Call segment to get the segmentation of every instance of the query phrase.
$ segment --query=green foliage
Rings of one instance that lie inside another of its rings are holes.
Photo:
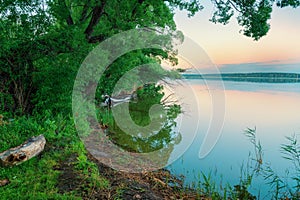
[[[1,110],[18,114],[24,114],[32,111],[34,106],[37,102],[32,102],[32,98],[42,91],[47,91],[47,87],[42,86],[35,81],[46,77],[42,75],[49,71],[50,66],[56,68],[67,63],[58,63],[54,67],[48,60],[42,68],[40,58],[44,62],[48,59],[56,61],[61,60],[62,54],[72,59],[77,57],[76,49],[81,49],[81,53],[85,54],[88,52],[86,46],[101,42],[107,38],[119,32],[141,27],[160,27],[158,31],[173,33],[176,28],[173,18],[175,9],[187,10],[190,16],[203,9],[200,1],[195,0],[191,1],[177,0],[159,1],[153,0],[133,1],[119,1],[115,0],[93,1],[78,0],[74,1],[58,1],[54,0],[46,1],[37,0],[26,2],[22,0],[13,1],[9,0],[1,3],[0,10],[0,40],[1,44],[0,57],[0,77],[2,81],[0,90]],[[265,35],[269,29],[268,22],[274,0],[262,1],[212,1],[215,6],[215,12],[211,21],[226,24],[233,15],[233,10],[238,12],[238,23],[243,27],[242,32],[246,35],[256,40]],[[107,72],[108,77],[112,82],[101,84],[108,86],[107,92],[111,91],[111,84],[134,64],[144,63],[144,60],[157,55],[161,55],[161,59],[173,60],[176,53],[170,52],[171,48],[159,52],[154,50],[141,52],[136,61],[133,57],[127,58],[115,65],[111,66],[111,71]],[[282,0],[276,2],[277,6],[282,7],[291,6],[296,8],[300,4],[298,0]],[[77,58],[75,63],[69,65],[77,69],[82,60]],[[61,79],[65,78],[66,72],[60,75]],[[73,68],[71,75],[67,74],[67,78],[73,77]],[[112,69],[113,68],[122,69],[121,71]],[[63,92],[67,88],[63,87]]]
[[[234,14],[234,12],[237,12],[237,19],[238,23],[242,28],[240,31],[246,36],[257,40],[266,35],[270,28],[269,20],[271,19],[272,8],[275,1],[278,7],[283,7],[290,6],[295,8],[299,6],[300,2],[297,0],[283,0],[279,1],[271,0],[253,0],[249,1],[229,0],[226,1],[212,0],[214,4],[215,10],[211,20],[212,22],[217,23],[227,24]]]
[[[156,29],[158,34],[169,33],[174,37],[181,38],[175,33],[176,27],[173,18],[175,9],[187,10],[190,16],[203,9],[201,2],[196,0],[190,1],[178,0],[158,1],[154,0],[130,1],[107,0],[99,1],[88,1],[84,0],[70,1],[60,1],[52,0],[48,1],[34,0],[26,3],[22,0],[13,1],[8,0],[0,4],[0,40],[1,44],[0,57],[0,76],[1,80],[0,89],[0,110],[7,112],[13,112],[17,114],[31,113],[37,103],[39,110],[53,103],[54,113],[61,109],[65,103],[57,104],[50,95],[50,100],[45,100],[46,93],[61,94],[57,100],[66,101],[69,97],[68,93],[71,87],[65,81],[74,78],[74,73],[93,44],[98,43],[119,32],[142,27],[161,27]],[[242,32],[246,35],[256,40],[265,35],[269,29],[269,21],[274,0],[262,1],[233,1],[212,1],[215,6],[215,13],[210,21],[226,24],[233,15],[233,10],[238,12],[238,23],[243,27]],[[105,76],[100,82],[100,92],[111,93],[112,87],[118,78],[129,70],[136,64],[144,64],[148,61],[167,59],[176,64],[176,52],[172,52],[172,45],[170,41],[165,44],[166,48],[162,51],[151,49],[136,52],[129,56],[124,56],[111,66]],[[276,2],[277,6],[282,7],[291,6],[296,8],[300,4],[298,0],[282,0]],[[55,84],[49,88],[51,78]],[[40,83],[47,77],[45,85]],[[58,80],[63,80],[64,84],[59,84]],[[44,76],[49,73],[49,77]],[[38,103],[39,96],[41,99]]]
[[[295,8],[299,6],[300,6],[300,1],[298,0],[278,0],[277,2],[276,0],[276,5],[282,8],[283,7],[291,6],[291,7]]]
[[[23,117],[19,119],[5,125],[0,126],[0,140],[1,142],[0,151],[3,151],[9,148],[20,145],[21,143],[30,137],[41,134],[42,132],[42,126],[36,121],[30,118]]]
[[[40,155],[29,160],[19,165],[7,168],[0,166],[0,180],[8,178],[10,182],[7,186],[0,187],[0,199],[81,199],[74,193],[60,193],[58,188],[59,182],[59,177],[62,172],[57,170],[65,159],[69,159],[71,155],[78,155],[77,160],[74,164],[74,169],[80,178],[85,181],[85,192],[91,192],[95,186],[101,189],[109,187],[109,182],[100,175],[98,168],[95,163],[87,159],[87,153],[82,142],[77,136],[72,119],[61,116],[63,115],[53,116],[49,113],[44,113],[44,116],[39,118],[25,117],[18,118],[7,124],[0,126],[0,152],[19,145],[29,138],[43,133],[47,142],[44,150]]]
[[[272,10],[272,4],[266,1],[261,1],[258,3],[256,3],[248,7],[248,5],[244,7],[243,8],[242,12],[243,14],[238,17],[238,22],[243,28],[243,32],[245,36],[251,37],[257,40],[263,36],[266,35],[270,28],[268,21],[270,19]]]
[[[210,171],[207,175],[202,172],[201,171],[202,178],[203,180],[201,186],[203,189],[203,194],[213,199],[221,199],[221,197],[218,191],[216,183],[212,180],[212,174]]]
[[[170,0],[165,1],[149,0],[138,1],[134,0],[124,1],[115,0],[89,1],[85,0],[67,1],[51,0],[47,1],[39,0],[26,1],[22,0],[6,0],[0,2],[0,41],[1,45],[0,54],[0,110],[4,117],[0,126],[0,151],[19,145],[27,139],[35,135],[44,134],[47,141],[46,149],[42,154],[21,165],[10,168],[0,168],[0,179],[7,178],[12,182],[8,185],[0,188],[1,199],[76,199],[75,194],[59,194],[57,188],[59,172],[53,168],[62,161],[62,158],[71,154],[77,154],[77,159],[74,164],[77,171],[91,183],[103,188],[108,187],[108,182],[100,176],[97,167],[87,159],[87,154],[78,138],[72,118],[68,117],[71,112],[71,97],[74,81],[77,71],[86,55],[97,44],[117,33],[131,29],[147,27],[151,31],[153,26],[164,42],[164,50],[151,49],[137,50],[122,56],[109,66],[103,77],[99,81],[96,97],[99,101],[103,93],[112,93],[114,86],[120,78],[136,66],[151,63],[147,70],[136,71],[132,76],[141,77],[145,74],[154,74],[156,78],[153,82],[170,75],[160,68],[159,62],[165,58],[173,64],[177,63],[173,49],[172,36],[181,42],[183,38],[180,33],[175,32],[176,28],[173,18],[176,9],[187,10],[190,17],[203,8],[200,1]],[[265,35],[270,28],[268,23],[272,9],[273,0],[265,1],[213,1],[217,7],[212,21],[226,24],[233,15],[233,10],[238,11],[238,23],[243,27],[242,32],[246,35],[256,40]],[[174,120],[180,112],[180,106],[176,105],[166,106],[167,118],[162,123],[162,130],[150,137],[145,139],[131,136],[124,133],[110,135],[111,139],[118,144],[134,152],[149,152],[165,148],[171,152],[173,145],[181,139],[179,134],[173,133]],[[151,120],[147,114],[152,104],[160,104],[163,94],[160,87],[154,83],[137,91],[137,102],[130,102],[130,108],[132,117],[137,124],[148,125]],[[293,161],[299,157],[298,145],[291,139],[291,144],[283,146],[287,158]],[[291,6],[296,7],[300,5],[300,1],[292,0],[275,1],[279,7]],[[109,112],[101,118],[112,126],[117,133],[119,128],[114,125]],[[207,190],[213,198],[219,198],[215,193],[208,190],[209,177],[205,177]],[[299,172],[295,179],[298,184],[295,188],[299,191]],[[281,187],[279,179],[274,179],[277,183],[277,192]],[[245,188],[241,187],[235,191],[245,193]],[[259,149],[260,143],[255,143],[255,149]],[[23,115],[15,120],[10,120],[18,115]],[[105,60],[110,55],[102,55]],[[130,83],[125,82],[130,89]],[[293,165],[298,166],[297,160]],[[259,150],[256,156],[261,155]]]
[[[220,23],[225,25],[229,23],[230,18],[232,17],[234,13],[231,7],[231,5],[229,1],[225,2],[221,1],[215,1],[215,4],[216,10],[213,14],[212,18],[209,20],[212,21],[214,23]]]
[[[170,32],[175,30],[175,25],[173,19],[173,14],[170,9],[165,3],[157,1],[135,2],[137,1],[124,1],[120,2],[115,0],[110,1],[94,2],[81,0],[73,2],[65,1],[44,1],[36,0],[25,3],[21,0],[19,1],[7,1],[1,5],[0,14],[1,18],[0,23],[0,39],[2,47],[0,51],[0,77],[2,81],[0,90],[1,110],[17,114],[32,113],[35,104],[40,113],[42,109],[49,109],[54,111],[55,113],[67,106],[66,101],[70,102],[71,87],[75,74],[83,59],[94,45],[92,44],[100,42],[116,33],[138,27],[147,27],[158,26],[163,29],[168,28]],[[117,68],[122,70],[113,70],[111,76],[112,84],[122,73],[131,68],[126,67],[128,58],[124,58],[124,62]],[[151,58],[150,53],[140,53],[139,58],[143,60]],[[159,54],[166,54],[164,51]],[[110,82],[103,85],[110,85]]]
[[[51,32],[52,23],[53,23],[52,19],[47,13],[47,8],[42,1],[33,1],[26,3],[23,1],[6,1],[7,3],[1,4],[0,15],[0,35],[2,47],[0,51],[0,76],[3,83],[3,89],[1,92],[7,98],[1,99],[4,110],[21,114],[30,112],[33,108],[31,100],[32,96],[36,91],[36,87],[33,83],[33,72],[35,71],[35,67],[33,63],[36,59],[64,50],[67,45],[57,45],[57,43],[50,43],[55,37],[57,41],[61,41],[61,38],[57,38],[56,35]]]
[[[188,16],[192,16],[197,12],[203,9],[203,7],[200,2],[201,1],[195,0],[188,1],[176,0],[170,0],[166,2],[171,8],[176,7],[180,9],[181,10],[187,10],[188,12]]]
[[[96,187],[99,189],[103,189],[109,187],[109,181],[102,177],[99,172],[98,166],[93,162],[88,159],[87,154],[88,154],[82,142],[76,142],[67,149],[67,151],[71,151],[68,153],[72,153],[76,152],[78,154],[76,159],[78,160],[74,163],[74,168],[81,174],[85,177],[84,179],[88,181],[91,185],[90,189],[91,188]]]
[[[145,106],[145,110],[149,110],[149,106],[151,106],[155,104],[160,104],[160,102],[162,98],[164,95],[163,91],[162,93],[163,86],[159,85],[156,86],[154,83],[149,83],[151,84],[145,84],[142,88],[137,90],[137,98],[139,103],[144,105]],[[145,105],[144,102],[147,102]]]
[[[38,60],[35,64],[37,69],[34,75],[33,83],[38,86],[35,94],[34,94],[32,98],[32,102],[36,107],[32,110],[36,113],[41,113],[46,110],[50,110],[54,114],[62,113],[60,114],[67,114],[71,113],[72,94],[73,86],[79,66],[78,64],[81,59],[80,56],[76,56],[72,59],[70,58],[70,54],[65,54],[58,56],[54,59],[48,59],[46,58]]]
[[[136,152],[145,153],[164,149],[168,149],[172,148],[174,144],[178,143],[181,139],[180,134],[174,132],[172,127],[176,126],[176,122],[174,120],[178,115],[181,111],[179,104],[165,107],[167,115],[167,119],[161,119],[160,129],[155,132],[157,130],[148,130],[153,134],[149,137],[144,138],[131,135],[125,132],[116,124],[110,111],[102,111],[99,117],[102,122],[109,125],[108,136],[113,142],[125,149],[129,151]],[[149,111],[152,106],[161,104],[161,101],[164,95],[162,92],[163,86],[153,84],[146,84],[141,88],[136,91],[137,98],[129,103],[130,116],[135,124],[145,127],[151,122]],[[152,133],[152,131],[156,133]]]
[[[45,112],[40,116],[35,118],[29,117],[24,116],[19,118],[0,126],[0,140],[1,142],[0,151],[2,151],[12,147],[17,146],[29,138],[38,135],[43,134],[48,142],[58,147],[60,146],[64,146],[70,142],[76,140],[77,136],[75,128],[71,118],[60,115],[54,116],[49,112]]]
[[[149,79],[152,81],[157,81],[161,79],[167,75],[165,70],[162,69],[155,59],[147,56],[145,56],[144,52],[140,50],[136,50],[138,51],[130,52],[120,57],[108,67],[104,74],[100,79],[98,84],[96,96],[97,99],[101,99],[101,95],[106,94],[110,94],[114,93],[115,94],[126,91],[131,92],[134,90],[133,85],[137,85],[142,84],[149,81]],[[127,75],[126,79],[122,79],[122,85],[119,90],[115,89],[116,84],[119,82],[124,75]],[[146,65],[148,67],[138,67]]]
[[[0,179],[4,178],[8,178],[11,182],[8,186],[0,188],[1,198],[6,199],[12,199],[10,198],[19,199],[27,198],[30,199],[40,199],[48,194],[50,196],[57,196],[58,198],[56,185],[57,183],[58,172],[53,170],[53,168],[57,163],[60,156],[56,151],[45,151],[41,157],[36,157],[18,166],[10,168],[0,168]],[[4,126],[0,126],[0,142],[1,140],[0,152],[9,148],[19,145],[23,142],[30,137],[40,134],[43,128],[38,122],[32,119],[27,119],[24,117]]]

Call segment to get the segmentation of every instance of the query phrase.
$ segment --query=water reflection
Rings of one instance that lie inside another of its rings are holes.
[[[109,123],[106,133],[107,137],[117,146],[130,153],[148,156],[148,160],[144,160],[145,165],[151,163],[147,169],[153,170],[153,159],[156,167],[162,168],[167,165],[170,155],[174,148],[175,145],[181,142],[181,134],[173,129],[177,125],[175,120],[180,112],[180,106],[176,104],[166,105],[162,104],[164,95],[162,91],[163,87],[159,85],[151,84],[147,84],[137,90],[130,101],[119,104],[112,107],[112,111],[108,110],[105,112],[101,112],[99,118],[104,124]],[[150,155],[155,156],[155,157],[150,159]]]
[[[300,133],[300,84],[280,84],[258,83],[232,82],[225,82],[226,106],[226,115],[222,132],[220,139],[215,147],[209,155],[203,159],[199,159],[198,154],[200,146],[204,138],[211,117],[212,107],[210,93],[202,80],[189,80],[189,83],[194,90],[198,98],[198,104],[200,108],[200,113],[189,112],[190,123],[198,123],[194,120],[200,120],[199,126],[196,137],[188,150],[183,154],[182,158],[178,160],[169,167],[175,174],[182,174],[186,176],[186,183],[196,182],[201,171],[205,173],[216,172],[215,180],[220,183],[221,180],[234,184],[238,184],[240,179],[240,170],[243,163],[246,163],[249,156],[249,152],[254,148],[242,132],[248,127],[252,128],[257,127],[257,136],[263,147],[264,158],[263,162],[269,162],[275,171],[280,174],[284,174],[285,169],[289,168],[290,164],[280,156],[280,145],[285,142],[285,136],[289,136],[295,133]],[[178,150],[182,150],[185,141],[193,140],[190,136],[190,131],[188,126],[179,128],[182,135],[182,142],[175,146],[174,153]],[[259,191],[263,193],[267,193],[268,188],[263,180],[259,179],[255,179],[251,190],[257,195]],[[193,106],[188,104],[188,98],[186,98],[183,109],[190,110]],[[221,88],[215,87],[214,90],[218,90]]]

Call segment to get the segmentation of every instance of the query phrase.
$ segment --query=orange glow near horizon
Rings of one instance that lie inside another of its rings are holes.
[[[203,48],[215,65],[261,62],[271,62],[275,60],[285,62],[283,63],[300,62],[300,39],[299,41],[300,29],[299,19],[300,17],[300,8],[295,9],[287,8],[282,9],[274,8],[270,22],[271,24],[271,28],[267,35],[256,41],[241,34],[239,31],[241,28],[233,17],[228,25],[214,24],[208,21],[212,13],[211,7],[208,6],[203,11],[197,14],[193,18],[188,18],[184,12],[179,12],[175,15],[175,19],[178,29],[182,31],[185,35],[193,40]]]

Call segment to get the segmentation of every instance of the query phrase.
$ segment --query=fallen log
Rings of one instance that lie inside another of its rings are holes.
[[[38,135],[40,136],[30,138],[22,144],[16,147],[7,150],[1,153],[0,154],[0,165],[5,166],[9,166],[21,164],[23,162],[28,160],[42,152],[46,143],[46,138],[42,135]]]

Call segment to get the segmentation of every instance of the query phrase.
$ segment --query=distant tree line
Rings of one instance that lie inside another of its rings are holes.
[[[246,82],[250,82],[271,83],[299,83],[300,81],[300,74],[296,73],[284,73],[276,72],[278,73],[272,72],[274,73],[233,73],[213,74],[182,74],[182,77],[186,79],[197,79],[216,80],[231,81]]]

